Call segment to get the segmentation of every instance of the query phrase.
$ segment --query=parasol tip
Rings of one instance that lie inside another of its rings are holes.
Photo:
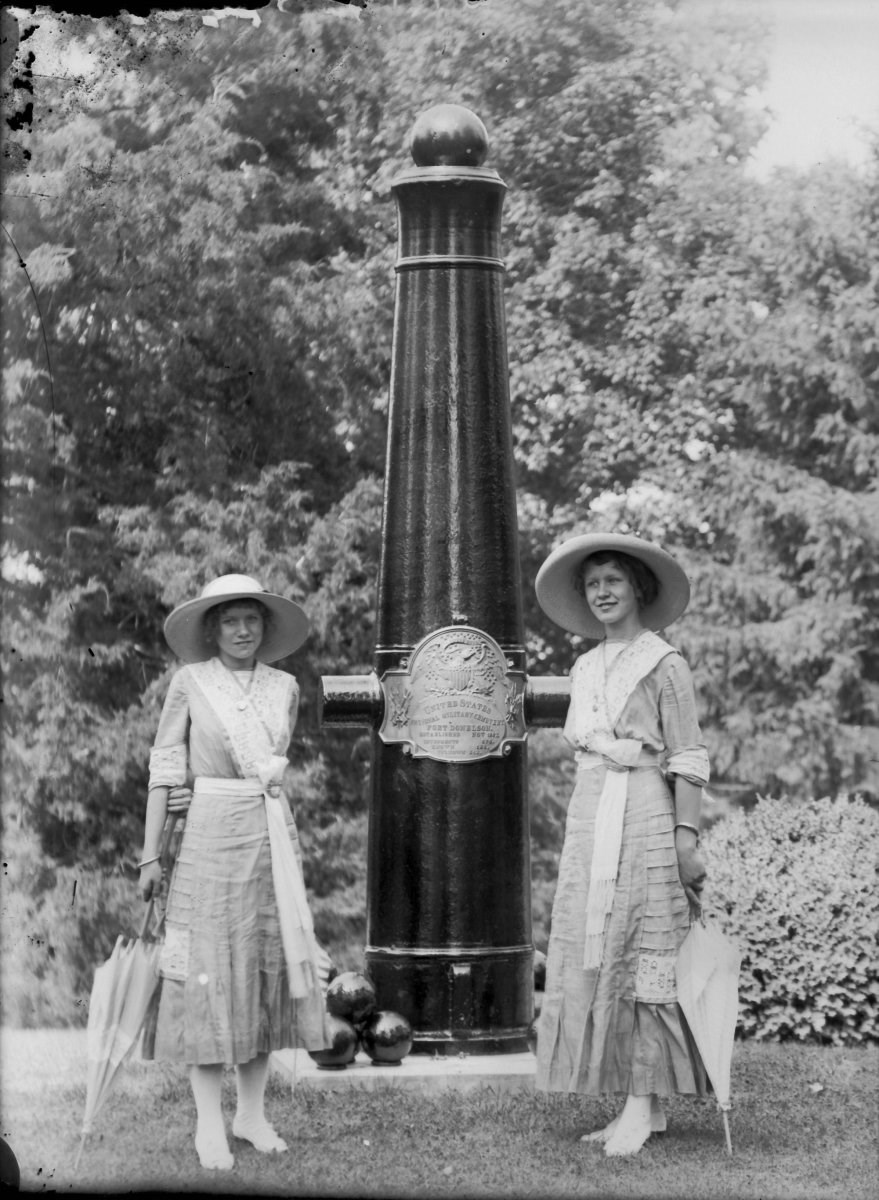
[[[75,1174],[78,1170],[80,1161],[86,1141],[87,1133],[83,1131],[73,1166],[73,1171]]]

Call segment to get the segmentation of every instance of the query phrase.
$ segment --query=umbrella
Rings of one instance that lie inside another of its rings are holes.
[[[722,1114],[728,1154],[733,1154],[729,1127],[731,1059],[738,1009],[739,950],[717,927],[700,919],[692,923],[690,930],[680,948],[676,965],[678,1000],[700,1053]]]
[[[86,1101],[81,1140],[74,1167],[76,1170],[87,1136],[92,1130],[96,1116],[107,1098],[118,1070],[130,1056],[142,1031],[150,1007],[159,985],[158,962],[164,913],[160,913],[155,928],[151,929],[158,906],[154,897],[148,904],[140,931],[135,939],[119,936],[109,959],[96,969],[90,998],[87,1037],[88,1072]],[[171,813],[165,823],[160,859],[164,867],[169,857],[179,814]]]

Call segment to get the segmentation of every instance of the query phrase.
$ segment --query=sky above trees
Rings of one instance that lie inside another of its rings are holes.
[[[862,126],[879,127],[879,7],[871,0],[738,0],[738,4],[769,23],[767,84],[757,99],[776,114],[755,154],[754,172],[763,175],[774,166],[782,165],[802,168],[835,159],[862,165],[870,154]]]

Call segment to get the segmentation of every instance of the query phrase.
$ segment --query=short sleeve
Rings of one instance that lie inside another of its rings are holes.
[[[149,788],[182,786],[186,781],[188,756],[187,747],[190,718],[190,704],[184,669],[176,673],[172,678],[162,711],[155,740],[150,753],[149,772]]]

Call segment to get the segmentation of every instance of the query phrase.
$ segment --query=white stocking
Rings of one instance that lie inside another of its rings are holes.
[[[232,1167],[234,1160],[229,1150],[222,1113],[221,1096],[223,1073],[223,1064],[212,1064],[205,1066],[192,1065],[190,1069],[190,1080],[197,1111],[197,1125],[195,1143],[202,1166],[208,1169],[228,1170]]]

